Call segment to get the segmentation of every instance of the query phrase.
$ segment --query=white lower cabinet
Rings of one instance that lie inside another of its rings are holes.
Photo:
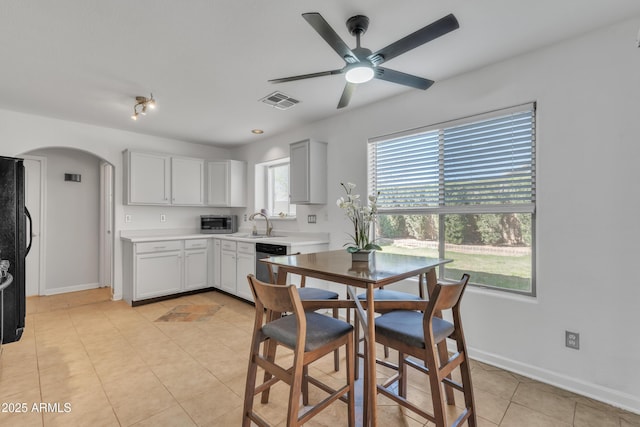
[[[147,299],[177,294],[184,292],[208,287],[208,247],[207,239],[190,239],[186,240],[159,241],[135,243],[127,242],[124,246],[124,284],[123,295],[125,300],[130,303]]]
[[[217,288],[221,288],[221,240],[216,238],[217,239],[210,239],[209,259],[209,265],[211,269],[209,276],[210,286]]]
[[[221,289],[232,294],[236,294],[236,242],[228,241],[223,240],[221,244],[220,279]]]
[[[184,244],[185,245],[184,258],[184,290],[192,290],[204,288],[208,286],[208,251],[207,246],[208,244],[206,239],[199,239],[195,240],[186,240]]]
[[[150,298],[178,292],[181,290],[181,280],[182,266],[181,251],[168,251],[168,252],[141,254],[136,255],[136,300]]]
[[[249,274],[255,274],[255,244],[251,243],[239,242],[237,250],[236,269],[236,280],[237,282],[236,295],[244,299],[252,301],[254,300],[247,278]]]
[[[247,242],[238,242],[225,240],[221,240],[220,263],[220,277],[221,289],[224,291],[242,298],[253,302],[253,297],[247,279],[247,274],[255,274],[255,244]]]

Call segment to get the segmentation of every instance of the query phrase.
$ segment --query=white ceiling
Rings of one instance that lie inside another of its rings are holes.
[[[275,135],[280,132],[415,89],[377,80],[359,86],[348,108],[336,110],[344,84],[344,76],[331,76],[280,84],[267,83],[269,79],[341,68],[345,64],[300,15],[305,12],[319,12],[350,47],[355,47],[355,39],[348,33],[344,22],[352,15],[363,14],[370,18],[370,28],[362,38],[362,45],[375,51],[449,13],[455,13],[461,28],[385,63],[386,67],[438,81],[640,14],[640,0],[406,0],[395,2],[384,0],[270,0],[10,0],[0,2],[0,108],[189,141],[219,145],[242,144]],[[257,100],[277,90],[302,101],[286,112],[264,105]],[[136,95],[147,96],[152,91],[159,108],[136,122],[130,119]],[[249,133],[254,127],[266,130],[262,137]]]

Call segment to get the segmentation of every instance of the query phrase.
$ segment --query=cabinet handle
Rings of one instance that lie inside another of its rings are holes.
[[[166,246],[155,246],[154,249],[159,249],[157,250],[162,249],[166,249]]]

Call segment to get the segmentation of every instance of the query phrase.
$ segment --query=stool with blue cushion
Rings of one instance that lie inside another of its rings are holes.
[[[391,301],[412,300],[410,301],[424,300],[424,288],[421,277],[418,285],[419,287],[419,295],[416,295],[405,292],[394,291],[381,288],[374,290],[374,301]],[[356,379],[359,379],[359,359],[364,356],[359,350],[359,344],[362,340],[360,337],[359,328],[355,328],[355,334],[356,350],[355,371]],[[366,293],[357,295],[357,298],[361,301],[366,301]],[[388,347],[384,346],[384,357],[389,358],[389,352]]]
[[[452,284],[437,283],[423,311],[396,310],[385,313],[375,319],[375,328],[376,342],[394,349],[398,351],[398,363],[396,367],[396,374],[377,387],[378,392],[436,424],[437,427],[448,427],[445,403],[454,404],[445,398],[443,384],[463,393],[465,405],[464,409],[452,425],[457,426],[467,422],[470,427],[477,427],[477,419],[472,387],[469,360],[460,315],[460,302],[469,279],[469,275],[465,273],[460,281]],[[427,413],[423,408],[407,400],[407,367],[412,367],[428,375],[433,406],[433,413]],[[455,344],[456,352],[443,360],[438,351],[438,344],[448,340]],[[451,380],[451,373],[459,367],[462,383]],[[453,322],[442,318],[442,310],[451,310]],[[414,359],[418,359],[423,363],[418,363]]]
[[[344,400],[348,406],[347,424],[352,427],[355,423],[354,401],[353,338],[353,326],[344,321],[314,312],[304,310],[297,287],[293,285],[286,286],[263,283],[250,274],[248,279],[254,298],[256,311],[246,383],[243,413],[243,427],[249,427],[252,422],[261,426],[268,426],[268,422],[254,411],[253,406],[256,395],[262,394],[262,403],[268,403],[270,388],[280,380],[290,385],[286,426],[298,426],[308,421],[322,410],[337,400]],[[346,346],[346,384],[336,389],[308,375],[308,365],[342,346]],[[279,345],[293,351],[293,366],[287,367],[276,363],[276,352]],[[310,384],[327,393],[328,397],[310,407],[308,388]],[[264,369],[266,375],[263,383],[256,386],[257,372],[258,368]],[[262,355],[259,348],[263,342],[268,350]],[[282,313],[291,313],[282,317]]]
[[[339,294],[335,292],[323,289],[311,287],[306,287],[306,279],[303,275],[300,281],[300,285],[298,289],[298,293],[302,301],[309,300],[339,300]],[[334,370],[339,372],[340,362],[340,358],[339,351],[337,348],[334,352]],[[274,272],[271,264],[268,264],[268,269],[271,283],[277,283],[277,273]],[[336,308],[332,308],[332,317],[339,320],[339,310]],[[299,253],[293,254],[298,255]]]

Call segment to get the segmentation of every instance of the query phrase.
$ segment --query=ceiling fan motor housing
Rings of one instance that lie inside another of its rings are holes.
[[[346,21],[346,25],[348,30],[352,36],[363,35],[367,31],[369,24],[369,17],[362,15],[356,15],[351,17]]]

